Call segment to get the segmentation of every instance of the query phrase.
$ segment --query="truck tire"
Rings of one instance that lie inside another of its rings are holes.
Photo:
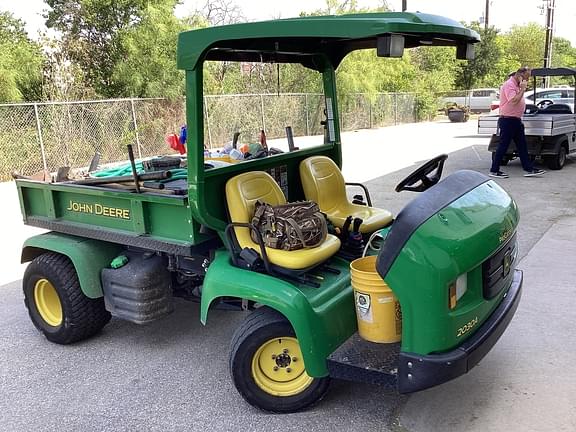
[[[566,162],[567,152],[566,143],[562,143],[559,148],[557,155],[546,156],[545,161],[548,167],[552,170],[558,170],[562,169]]]
[[[318,378],[309,377],[306,372],[298,341],[291,325],[285,317],[273,309],[261,307],[250,314],[235,332],[232,339],[229,365],[232,378],[238,391],[248,403],[265,411],[276,413],[285,413],[294,412],[308,407],[321,400],[328,390],[330,377]]]
[[[49,341],[60,344],[68,344],[88,338],[99,332],[110,320],[111,316],[105,308],[103,298],[93,299],[89,298],[82,292],[74,266],[67,256],[50,252],[36,257],[26,269],[23,280],[24,301],[33,324],[40,330]]]

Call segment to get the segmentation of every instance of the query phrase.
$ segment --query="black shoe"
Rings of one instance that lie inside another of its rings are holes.
[[[508,174],[505,173],[501,171],[497,171],[499,172],[490,172],[489,175],[490,177],[501,178],[507,178],[509,177]]]
[[[524,177],[528,177],[537,176],[543,175],[546,171],[544,170],[538,169],[534,169],[531,171],[526,171],[524,175]]]

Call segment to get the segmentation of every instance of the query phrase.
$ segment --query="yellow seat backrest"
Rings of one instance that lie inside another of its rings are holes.
[[[321,210],[327,213],[331,213],[337,209],[348,206],[348,199],[346,195],[346,188],[345,181],[339,168],[332,159],[324,156],[315,156],[305,159],[300,166],[300,174],[302,183],[306,198],[314,201],[318,203]]]
[[[346,192],[346,184],[339,168],[333,160],[324,156],[312,156],[302,161],[300,165],[300,174],[304,192],[307,199],[312,200],[318,203],[321,211],[325,213],[335,226],[342,228],[348,215],[362,219],[363,223],[360,227],[360,232],[364,234],[373,232],[393,222],[393,216],[388,210],[354,204],[349,201]]]
[[[230,179],[226,185],[226,197],[229,211],[232,222],[250,223],[254,214],[255,205],[256,201],[260,200],[271,205],[286,204],[285,196],[278,185],[268,173],[261,171],[252,171],[241,174]],[[235,233],[241,246],[252,242],[248,228],[236,228]]]
[[[286,203],[285,197],[281,189],[270,175],[262,171],[254,171],[241,174],[230,179],[226,185],[226,198],[229,211],[232,222],[250,223],[253,217],[256,201],[260,200],[271,205],[277,205]],[[284,269],[297,270],[308,269],[325,261],[338,252],[340,245],[339,238],[329,234],[324,242],[317,247],[309,249],[303,249],[288,251],[265,247],[269,262]],[[260,248],[251,238],[249,228],[236,227],[235,231],[238,242],[241,248],[253,248],[260,254]]]

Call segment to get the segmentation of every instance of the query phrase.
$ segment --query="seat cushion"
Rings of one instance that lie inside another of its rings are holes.
[[[333,224],[338,227],[342,227],[347,217],[351,215],[356,218],[360,218],[364,221],[360,227],[360,233],[371,233],[389,224],[393,221],[393,215],[389,211],[382,209],[348,203],[346,206],[337,208],[332,212],[327,214],[328,217]]]
[[[286,200],[281,189],[270,175],[262,171],[254,171],[241,174],[230,179],[226,185],[226,196],[228,207],[232,222],[250,223],[253,216],[256,201],[260,200],[272,205],[284,204]],[[300,270],[315,266],[326,260],[336,253],[340,247],[340,242],[338,238],[329,234],[327,238],[320,246],[314,248],[291,251],[287,251],[270,248],[265,249],[270,262],[275,265],[293,270]],[[249,228],[235,228],[235,233],[241,248],[252,248],[259,252],[261,247],[251,239]]]
[[[389,224],[393,219],[392,213],[383,209],[352,204],[347,198],[345,181],[338,167],[333,160],[325,156],[313,156],[301,161],[300,170],[301,179],[306,198],[319,204],[321,211],[325,213],[334,225],[341,228],[348,216],[362,219],[363,223],[360,228],[360,233],[371,233]]]

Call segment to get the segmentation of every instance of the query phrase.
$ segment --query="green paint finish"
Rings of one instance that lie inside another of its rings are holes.
[[[192,229],[198,225],[192,222],[187,198],[166,197],[146,194],[137,194],[76,185],[62,185],[23,181],[19,181],[18,186],[24,205],[25,216],[43,217],[61,222],[66,222],[77,227],[85,226],[89,228],[99,227],[129,234],[146,235],[153,239],[160,239],[180,244],[190,244],[199,238],[191,237]]]
[[[144,203],[141,201],[132,200],[130,203],[131,205],[131,213],[132,227],[132,231],[138,234],[144,234],[148,232],[145,221],[144,207]]]
[[[201,321],[206,323],[209,306],[217,298],[226,296],[248,299],[275,309],[282,313],[291,323],[295,331],[301,347],[308,374],[315,377],[327,376],[326,358],[357,329],[348,262],[338,259],[333,259],[330,265],[341,270],[340,275],[324,273],[321,288],[312,288],[293,284],[275,277],[237,268],[232,266],[227,252],[220,250],[208,269],[203,285],[201,309]]]
[[[21,192],[21,197],[25,211],[23,214],[24,217],[29,216],[41,216],[48,217],[48,210],[45,204],[45,198],[44,189],[31,188],[27,188],[19,187],[19,191]]]
[[[77,273],[82,291],[88,298],[98,298],[103,296],[100,278],[100,273],[102,269],[109,266],[111,262],[121,251],[122,247],[118,245],[101,241],[88,239],[54,232],[50,232],[29,238],[24,243],[21,262],[28,262],[43,253],[51,251],[65,255],[71,260]]]
[[[491,181],[479,186],[446,207],[423,224],[412,236],[396,259],[385,280],[400,300],[403,318],[402,350],[423,355],[452,349],[459,345],[479,327],[500,302],[507,288],[491,300],[485,300],[482,295],[482,263],[496,251],[515,232],[519,219],[518,209],[509,195],[495,183],[496,182]],[[449,284],[467,272],[468,289],[453,311],[449,310]],[[475,323],[470,331],[458,336],[459,330],[471,321]],[[511,284],[513,272],[509,272],[507,284]]]
[[[195,221],[191,220],[190,209],[186,207],[172,207],[160,206],[149,203],[144,203],[144,214],[146,218],[146,223],[148,232],[153,233],[155,237],[162,238],[167,241],[175,240],[197,244],[200,239],[192,237],[193,228],[198,225]]]
[[[407,47],[421,45],[421,40],[426,39],[435,44],[453,45],[458,42],[462,43],[479,41],[478,34],[447,18],[421,13],[389,13],[372,13],[331,16],[315,16],[222,26],[184,32],[179,35],[177,51],[177,65],[179,69],[190,70],[196,69],[204,59],[239,61],[262,61],[263,55],[267,61],[302,63],[311,68],[318,69],[322,67],[319,57],[325,54],[335,69],[345,55],[356,49],[375,47],[377,36],[393,33],[405,34]],[[434,40],[433,36],[440,36],[444,40]],[[281,53],[274,53],[276,44],[280,46],[275,49]]]

